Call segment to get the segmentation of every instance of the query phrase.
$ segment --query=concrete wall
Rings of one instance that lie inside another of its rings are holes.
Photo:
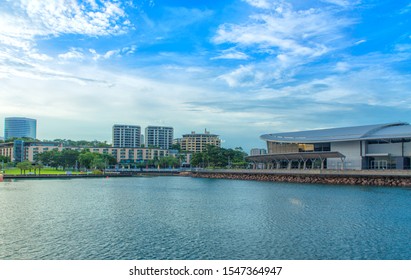
[[[327,159],[327,169],[346,169],[361,170],[362,168],[361,146],[360,141],[349,141],[347,142],[335,142],[331,143],[331,151],[339,152],[346,156],[344,163],[339,159]],[[341,165],[344,164],[344,166]]]

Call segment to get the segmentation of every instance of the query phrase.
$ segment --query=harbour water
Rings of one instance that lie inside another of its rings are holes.
[[[81,260],[92,259],[187,259],[276,259],[297,260],[352,259],[411,259],[411,188],[370,187],[280,183],[177,177],[140,177],[136,178],[109,178],[58,180],[20,180],[0,183],[0,259],[77,259]]]

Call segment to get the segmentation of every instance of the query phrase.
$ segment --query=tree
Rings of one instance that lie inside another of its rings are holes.
[[[242,149],[238,147],[235,149],[226,149],[211,145],[208,145],[205,151],[200,153],[195,153],[191,160],[191,165],[200,167],[227,168],[236,167],[245,167],[247,164],[245,160],[246,153],[242,151]]]
[[[44,167],[42,163],[35,163],[34,167],[33,165],[34,169],[34,173],[36,174],[36,170],[38,170],[38,174],[40,175],[40,172],[43,167]]]
[[[176,144],[172,144],[171,147],[172,150],[177,150],[179,153],[181,150],[181,145],[177,143]]]
[[[81,152],[78,158],[78,159],[81,166],[86,168],[87,169],[91,169],[92,163],[94,159],[94,157],[93,153],[89,152],[84,152],[86,153]]]
[[[117,163],[117,159],[113,156],[109,154],[100,154],[107,166],[109,166],[116,165]]]
[[[63,166],[63,160],[62,153],[57,150],[52,150],[51,152],[50,150],[51,158],[50,166],[55,168],[56,170],[61,166]]]
[[[192,166],[203,167],[203,168],[207,166],[208,166],[208,157],[207,153],[203,152],[197,152],[199,153],[194,153],[190,161]]]
[[[26,170],[31,170],[32,168],[32,164],[28,161],[27,160],[22,162],[17,163],[16,167],[19,169],[20,169],[21,174],[26,174]]]
[[[76,161],[77,161],[80,154],[78,151],[69,149],[66,149],[61,152],[61,160],[63,168],[64,169],[68,168],[69,167],[73,167],[76,165]]]
[[[176,158],[172,156],[168,156],[166,157],[162,157],[159,161],[159,165],[164,168],[177,167],[179,166],[179,160]]]
[[[99,169],[101,170],[105,168],[106,164],[103,158],[99,156],[98,155],[100,154],[95,154],[93,159],[91,163],[91,167],[94,169]]]
[[[1,163],[6,163],[10,162],[10,158],[6,156],[0,156],[0,163],[3,162]]]
[[[47,166],[49,166],[52,160],[51,157],[52,157],[52,153],[50,151],[46,151],[46,152],[41,153],[34,156],[34,160],[37,164],[37,162],[41,162],[43,164]]]
[[[110,165],[114,165],[117,164],[117,160],[112,156],[108,154],[104,154],[88,152],[83,153],[83,152],[78,155],[78,160],[81,166],[85,167],[87,169],[103,169]]]
[[[59,168],[57,167],[63,166],[64,168],[64,162],[62,153],[57,150],[50,150],[52,151],[47,151],[36,155],[34,159],[36,163],[39,162],[43,164],[44,165],[53,167],[57,169]]]

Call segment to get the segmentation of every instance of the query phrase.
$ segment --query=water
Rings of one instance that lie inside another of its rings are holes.
[[[209,179],[199,179],[184,177],[154,177],[150,178],[126,178],[54,180],[31,180],[0,183],[0,259],[255,259],[411,259],[411,189],[397,188],[295,184]]]

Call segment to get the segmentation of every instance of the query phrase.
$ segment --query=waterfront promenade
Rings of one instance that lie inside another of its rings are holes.
[[[226,179],[279,182],[302,183],[345,185],[384,186],[411,187],[411,170],[325,170],[318,169],[298,170],[278,169],[274,170],[258,169],[195,169],[155,169],[133,170],[109,171],[99,175],[91,174],[46,174],[36,175],[32,174],[24,175],[4,175],[4,179],[64,179],[87,178],[110,177],[129,177],[152,176],[182,176],[198,178]]]
[[[143,170],[129,170],[115,171],[107,170],[101,174],[86,174],[88,173],[80,174],[75,174],[70,173],[64,174],[3,174],[3,179],[63,179],[86,178],[95,178],[104,177],[102,178],[111,177],[127,177],[150,176],[166,176],[179,175],[180,171],[179,169],[145,169]]]

